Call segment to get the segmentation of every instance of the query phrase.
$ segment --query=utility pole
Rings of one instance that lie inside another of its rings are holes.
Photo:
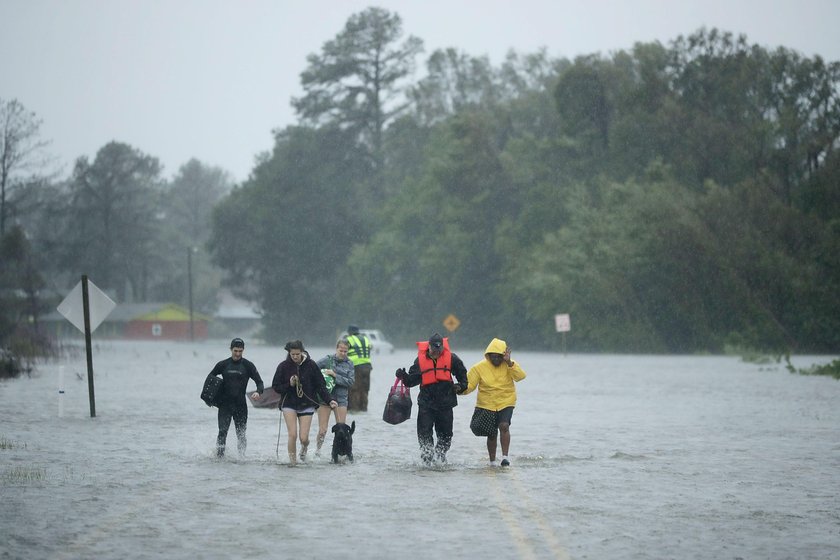
[[[196,248],[188,246],[187,251],[188,294],[189,304],[190,337],[191,342],[194,342],[194,324],[193,301],[192,265],[192,254]]]

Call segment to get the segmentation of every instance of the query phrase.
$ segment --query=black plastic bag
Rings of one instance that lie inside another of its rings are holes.
[[[410,389],[398,377],[390,389],[383,413],[383,420],[388,423],[395,425],[403,422],[407,420],[411,417],[412,402],[410,394]]]
[[[209,406],[217,406],[216,400],[223,381],[220,377],[213,375],[209,375],[205,381],[201,394],[201,399]]]

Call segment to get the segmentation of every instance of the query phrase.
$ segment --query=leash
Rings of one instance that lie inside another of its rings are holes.
[[[279,415],[278,432],[276,450],[276,457],[279,462],[279,448],[282,425],[284,419],[282,410],[283,404],[285,401],[285,397],[284,395],[279,405],[279,410],[280,414]]]
[[[322,404],[304,392],[302,384],[302,378],[299,365],[298,366],[298,381],[296,385],[296,394],[298,398],[304,398],[310,402],[314,405],[316,409],[320,406],[329,406],[329,404],[327,403]]]
[[[279,448],[281,432],[282,428],[283,418],[282,410],[279,416],[278,431],[276,450],[276,458],[279,462]]]

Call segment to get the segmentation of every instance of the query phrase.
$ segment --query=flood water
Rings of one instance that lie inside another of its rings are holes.
[[[517,385],[519,398],[512,423],[511,468],[488,467],[484,439],[473,436],[468,427],[476,393],[461,398],[455,413],[455,435],[446,468],[425,468],[420,462],[415,430],[416,406],[411,420],[393,427],[380,419],[395,368],[410,366],[415,353],[407,349],[374,358],[369,411],[348,415],[357,425],[354,441],[355,463],[329,463],[330,433],[321,457],[289,468],[284,425],[277,458],[279,412],[249,408],[247,456],[237,457],[233,425],[228,436],[228,458],[215,460],[216,412],[198,399],[203,380],[215,362],[230,355],[225,342],[208,343],[94,342],[95,418],[90,417],[84,351],[55,363],[41,364],[32,376],[0,382],[0,558],[350,558],[413,559],[454,558],[725,559],[840,558],[840,382],[831,378],[794,375],[777,365],[760,367],[733,357],[578,355],[513,352],[529,376]],[[268,386],[284,353],[280,348],[249,345],[245,350]],[[65,366],[63,416],[59,418],[58,371]],[[455,349],[468,367],[480,358],[480,352]],[[832,359],[800,356],[793,365],[805,367]],[[329,351],[324,347],[309,349],[316,360]]]

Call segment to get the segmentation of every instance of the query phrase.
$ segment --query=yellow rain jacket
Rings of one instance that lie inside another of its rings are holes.
[[[516,361],[512,361],[513,365],[509,366],[504,362],[498,367],[494,367],[492,363],[487,359],[486,354],[493,353],[504,354],[507,347],[506,342],[495,337],[485,350],[485,358],[471,367],[468,373],[468,387],[461,395],[467,394],[478,388],[476,407],[496,411],[516,405],[516,391],[514,383],[526,378],[526,374]]]

